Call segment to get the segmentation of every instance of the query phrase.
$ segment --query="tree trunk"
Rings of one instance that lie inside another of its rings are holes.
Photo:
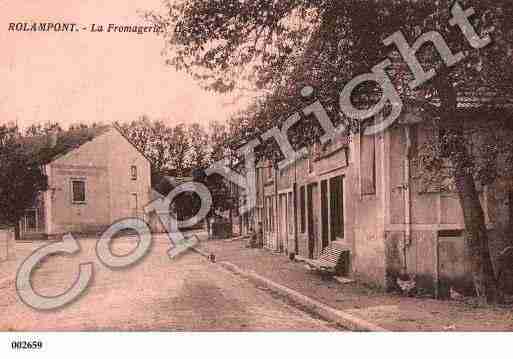
[[[485,220],[484,213],[475,184],[473,176],[464,168],[456,168],[455,173],[455,181],[460,203],[462,207],[466,231],[466,240],[474,283],[477,295],[486,299],[487,303],[495,303],[500,297],[498,291],[498,287],[491,259],[488,242],[488,235]]]
[[[19,221],[16,221],[14,227],[15,242],[21,239],[21,230],[20,226]]]
[[[466,241],[476,294],[480,297],[485,298],[488,303],[493,303],[500,299],[497,283],[489,250],[488,237],[484,213],[479,197],[472,171],[473,165],[473,159],[469,154],[465,141],[463,120],[457,116],[457,94],[447,73],[441,75],[434,81],[441,101],[440,112],[440,126],[445,132],[447,137],[442,146],[443,155],[448,157],[454,168],[454,180],[463,214],[466,233]]]

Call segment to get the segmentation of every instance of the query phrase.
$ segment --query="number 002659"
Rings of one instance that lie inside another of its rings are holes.
[[[43,344],[42,341],[38,341],[37,340],[33,341],[12,341],[11,344],[11,348],[14,350],[39,350],[43,348]]]

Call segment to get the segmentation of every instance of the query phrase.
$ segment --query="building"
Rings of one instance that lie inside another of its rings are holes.
[[[253,216],[263,222],[265,246],[271,250],[299,255],[308,258],[317,258],[327,245],[336,245],[348,250],[349,256],[346,266],[347,275],[389,290],[396,288],[398,278],[404,276],[415,279],[419,289],[440,296],[446,296],[451,286],[463,292],[473,288],[464,236],[464,223],[462,211],[455,191],[439,188],[424,188],[417,175],[419,170],[415,152],[425,143],[436,141],[438,135],[432,121],[415,121],[416,111],[411,111],[403,114],[396,125],[379,134],[371,136],[355,134],[349,139],[341,138],[331,143],[310,148],[309,154],[285,169],[278,170],[268,161],[261,162],[257,169],[257,184],[258,202]],[[500,252],[513,244],[513,187],[511,183],[497,181],[491,185],[478,187],[489,231],[491,252],[495,264]],[[483,130],[474,140],[485,141],[487,131]],[[513,128],[504,128],[505,139],[513,135]],[[474,111],[462,108],[463,116]]]
[[[115,126],[75,130],[53,135],[54,139],[33,139],[32,150],[43,154],[42,159],[43,170],[48,180],[48,190],[39,195],[33,207],[26,210],[25,216],[20,222],[23,238],[49,237],[69,233],[97,233],[101,232],[117,221],[126,218],[145,218],[144,206],[150,202],[151,188],[151,174],[150,163],[124,136]]]

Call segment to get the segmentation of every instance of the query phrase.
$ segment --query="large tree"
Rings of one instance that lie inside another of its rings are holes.
[[[450,9],[455,1],[443,0],[347,0],[290,0],[276,1],[272,0],[168,1],[166,14],[147,14],[153,21],[168,26],[165,35],[166,54],[168,63],[191,74],[207,88],[223,92],[250,86],[264,90],[265,101],[259,101],[256,112],[261,130],[273,125],[279,120],[278,114],[285,116],[306,100],[300,98],[299,91],[304,85],[312,85],[333,119],[340,119],[339,94],[346,83],[358,74],[367,72],[386,57],[394,48],[384,46],[382,40],[400,29],[411,44],[419,35],[428,31],[439,31],[449,43],[453,52],[464,51],[467,56],[459,65],[451,68],[444,67],[432,48],[428,46],[418,55],[426,66],[436,69],[438,75],[422,88],[421,96],[400,86],[402,97],[425,103],[437,102],[440,110],[436,113],[437,125],[443,134],[441,154],[452,163],[452,175],[464,214],[467,240],[471,253],[472,268],[477,288],[480,294],[492,302],[496,297],[496,283],[491,262],[483,211],[476,188],[476,179],[473,174],[474,158],[470,155],[462,124],[457,120],[458,96],[465,89],[475,94],[479,88],[485,87],[493,93],[511,95],[512,70],[511,65],[513,36],[511,19],[513,14],[511,1],[467,0],[459,2],[464,9],[473,6],[476,14],[471,20],[479,35],[489,32],[494,41],[490,46],[474,51],[457,27],[449,27]],[[405,71],[396,74],[399,84],[411,80],[411,74]],[[375,92],[375,88],[362,86],[361,96]]]
[[[203,169],[207,167],[209,163],[209,156],[210,152],[209,143],[209,135],[204,127],[197,123],[192,123],[187,128],[187,134],[189,141],[190,150],[189,157],[190,167],[194,169]]]
[[[151,162],[154,184],[158,184],[161,180],[161,175],[186,176],[190,170],[190,162],[186,156],[190,155],[191,143],[187,129],[184,124],[178,124],[174,126],[167,125],[163,120],[151,120],[148,116],[144,116],[132,122],[118,125],[125,135]]]
[[[23,216],[27,208],[33,206],[39,192],[46,190],[47,183],[46,176],[42,173],[40,164],[37,157],[33,157],[33,153],[24,146],[21,135],[16,126],[2,125],[0,128],[0,204],[0,222],[15,227],[15,238],[20,240],[20,229],[19,222]]]

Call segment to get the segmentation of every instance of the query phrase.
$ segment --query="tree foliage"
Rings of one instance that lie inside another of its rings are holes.
[[[47,183],[46,177],[42,172],[40,164],[28,153],[21,140],[21,135],[16,126],[2,125],[0,128],[0,204],[0,223],[11,225],[15,227],[16,238],[19,239],[20,235],[19,228],[19,220],[23,217],[25,210],[33,205],[39,192],[46,190]]]
[[[152,167],[152,172],[154,176],[170,175],[182,177],[189,175],[192,167],[196,165],[191,157],[191,147],[192,142],[188,134],[187,127],[183,124],[178,124],[174,126],[170,126],[161,120],[151,120],[147,116],[143,116],[137,120],[123,124],[118,124],[119,127],[131,142],[135,146],[150,160]]]
[[[222,176],[216,175],[205,177],[203,172],[216,161],[220,161],[230,154],[230,150],[228,140],[231,136],[229,126],[218,122],[211,122],[208,127],[195,123],[189,125],[179,124],[172,126],[168,125],[162,121],[153,121],[146,116],[142,116],[139,120],[119,126],[128,138],[152,163],[152,186],[163,195],[167,195],[179,184],[170,182],[168,177],[179,177],[178,182],[191,178],[206,185],[212,196],[213,201],[209,217],[218,215],[235,207],[236,201],[232,196],[229,184]],[[200,209],[201,201],[191,191],[178,196],[173,204],[180,220],[191,217]]]
[[[458,3],[465,9],[473,6],[475,13],[471,20],[478,34],[492,36],[493,44],[478,50],[472,49],[459,28],[448,25],[454,0],[347,0],[284,0],[168,1],[166,14],[147,14],[155,22],[168,27],[164,38],[168,64],[192,75],[207,88],[221,92],[232,91],[248,86],[265,91],[253,106],[235,119],[235,144],[280,123],[290,114],[313,100],[301,98],[300,89],[307,85],[315,87],[315,97],[320,99],[334,122],[346,121],[339,107],[339,93],[348,81],[388,57],[394,59],[394,83],[405,102],[409,100],[424,109],[442,135],[438,152],[432,151],[425,159],[432,164],[426,167],[437,171],[442,163],[449,163],[452,169],[450,173],[463,209],[474,274],[480,278],[482,293],[492,300],[494,289],[493,270],[490,260],[483,212],[476,189],[476,174],[490,183],[497,179],[497,156],[508,156],[509,147],[498,142],[476,157],[472,152],[470,142],[458,111],[461,98],[477,97],[479,107],[485,92],[489,106],[502,108],[500,97],[511,98],[513,74],[511,63],[513,52],[513,4],[506,0],[463,0]],[[384,46],[382,40],[399,30],[411,44],[419,36],[432,30],[441,33],[453,52],[463,51],[466,57],[460,64],[447,70],[432,46],[424,46],[418,55],[426,70],[436,69],[438,76],[419,90],[412,91],[407,85],[413,76],[401,59],[393,54],[398,49]],[[294,140],[298,147],[318,139],[319,128],[312,122],[303,121],[303,127]],[[366,107],[380,91],[367,83],[355,91],[352,101]],[[273,159],[276,155],[276,147],[266,145],[261,148],[262,154]]]

